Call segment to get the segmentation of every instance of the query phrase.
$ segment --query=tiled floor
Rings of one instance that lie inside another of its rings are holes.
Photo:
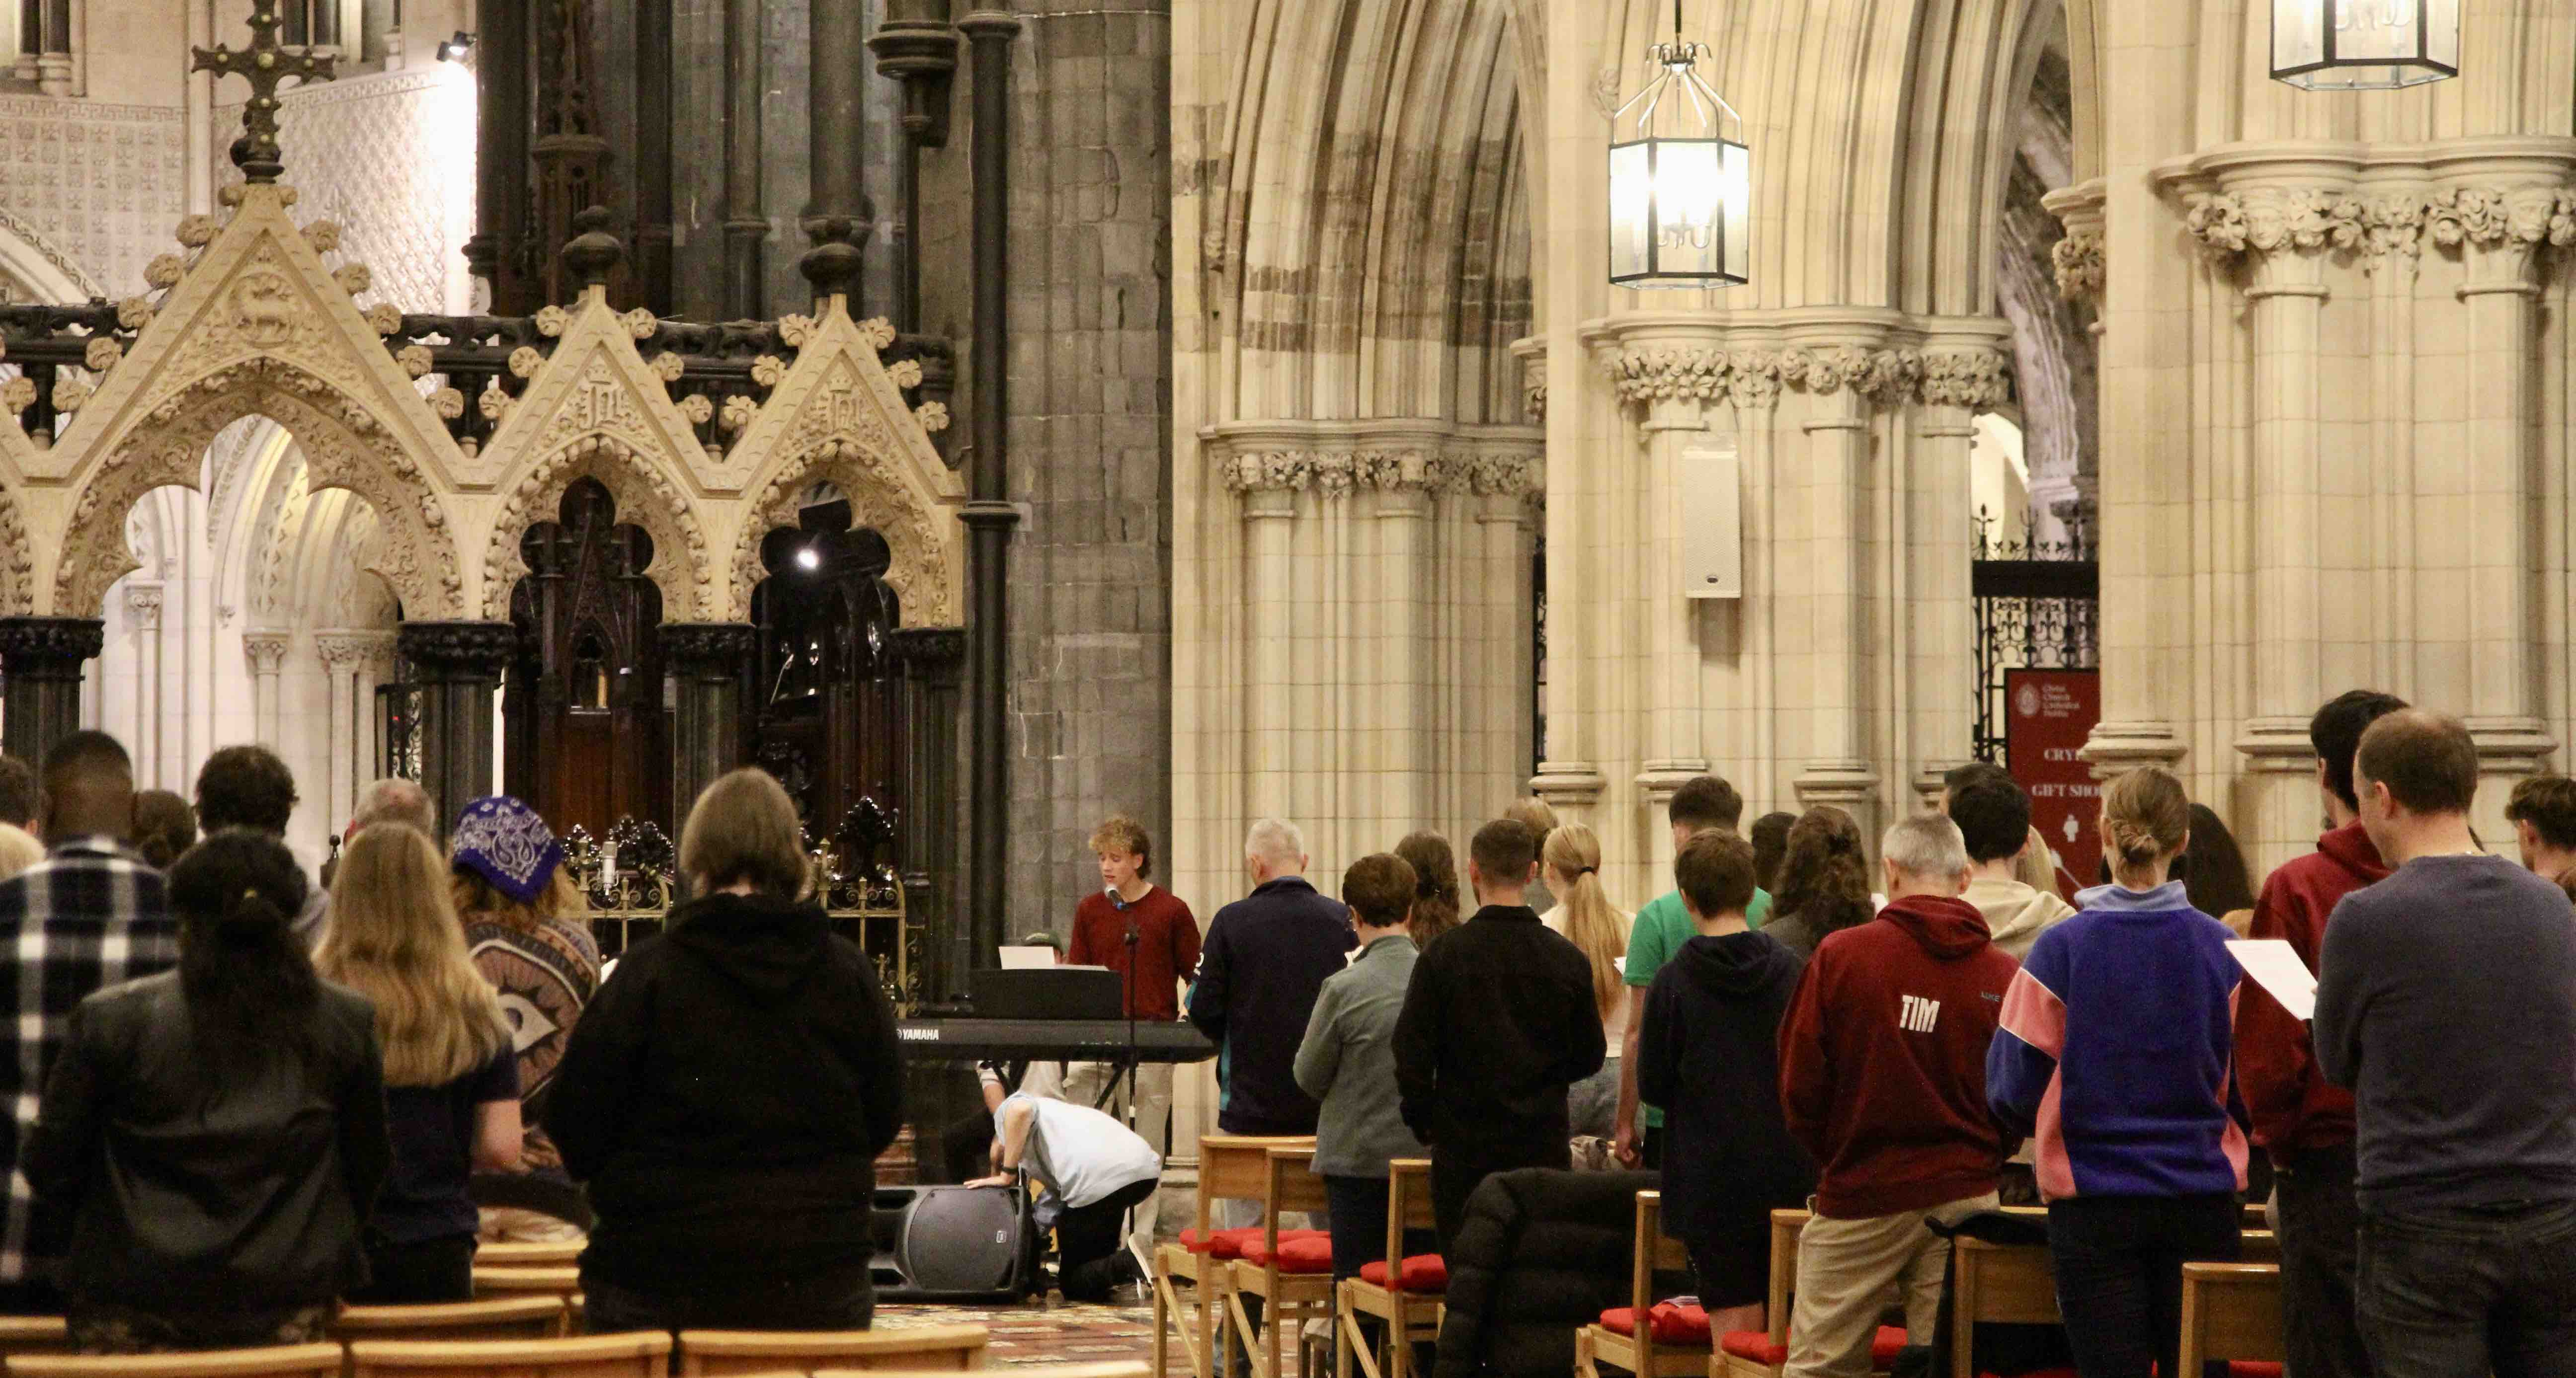
[[[1150,1362],[1153,1313],[1150,1305],[1110,1306],[1061,1303],[1016,1306],[880,1305],[875,1323],[878,1329],[897,1329],[914,1325],[972,1323],[985,1325],[992,1335],[986,1358],[988,1367],[1137,1360]]]

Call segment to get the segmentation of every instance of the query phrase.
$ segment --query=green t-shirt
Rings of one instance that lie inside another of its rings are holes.
[[[1624,964],[1624,980],[1632,988],[1650,987],[1659,971],[1698,932],[1677,892],[1668,892],[1641,908],[1633,922]],[[1768,916],[1772,901],[1769,893],[1757,887],[1746,911],[1747,926],[1757,931]],[[1649,1105],[1642,1108],[1646,1127],[1659,1128],[1665,1123],[1661,1109]]]

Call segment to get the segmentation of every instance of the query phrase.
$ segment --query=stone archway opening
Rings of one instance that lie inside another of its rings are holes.
[[[900,597],[886,579],[894,558],[887,540],[873,528],[855,525],[851,502],[834,483],[818,480],[801,492],[795,524],[773,527],[760,541],[759,560],[764,576],[752,590],[752,621],[758,630],[748,702],[753,726],[752,760],[783,781],[817,839],[832,837],[866,800],[899,813],[905,801],[906,703],[894,635],[902,626]]]

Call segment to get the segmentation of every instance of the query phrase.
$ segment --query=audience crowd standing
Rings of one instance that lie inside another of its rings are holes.
[[[1611,905],[1599,873],[1604,855],[1598,838],[1588,826],[1571,822],[1543,834],[1541,874],[1546,888],[1531,886],[1532,895],[1550,891],[1563,898],[1540,916],[1545,927],[1573,943],[1591,965],[1593,988],[1608,1054],[1600,1070],[1574,1084],[1568,1114],[1574,1135],[1607,1139],[1614,1135],[1631,999],[1624,984],[1624,959],[1630,936],[1631,918]]]
[[[1208,929],[1189,1005],[1190,1020],[1223,1049],[1220,1127],[1226,1134],[1306,1136],[1315,1132],[1321,1107],[1293,1076],[1298,1045],[1325,980],[1345,967],[1344,956],[1357,944],[1345,906],[1318,893],[1303,874],[1308,861],[1302,832],[1290,823],[1269,818],[1253,824],[1246,837],[1244,867],[1253,887],[1249,896],[1220,908]]]
[[[1385,1248],[1392,1161],[1424,1157],[1425,1145],[1407,1126],[1400,1112],[1393,1039],[1419,955],[1408,929],[1418,884],[1412,868],[1399,856],[1381,853],[1362,858],[1346,870],[1341,891],[1360,945],[1351,966],[1325,980],[1294,1060],[1298,1085],[1320,1103],[1314,1171],[1325,1179],[1335,1276],[1355,1277],[1364,1264],[1381,1260]]]
[[[1420,949],[1460,923],[1460,884],[1453,850],[1447,838],[1437,831],[1420,831],[1399,840],[1393,853],[1408,864],[1417,879],[1409,931]]]
[[[1618,1159],[1631,1166],[1660,1167],[1663,1109],[1639,1101],[1634,1070],[1647,990],[1666,962],[1695,934],[1677,891],[1668,891],[1639,910],[1631,927],[1623,977],[1632,991],[1624,1045],[1620,1050],[1621,1086],[1614,1130]],[[1675,853],[1704,831],[1735,832],[1743,812],[1743,798],[1730,783],[1706,774],[1679,784],[1666,807]],[[1762,928],[1771,907],[1771,895],[1759,887],[1745,913],[1750,928]]]
[[[1772,911],[1762,930],[1803,959],[1812,954],[1827,935],[1868,922],[1876,912],[1861,834],[1855,821],[1841,809],[1820,805],[1805,812],[1790,829],[1776,880]]]
[[[212,754],[201,768],[196,783],[196,823],[207,834],[233,828],[246,828],[282,840],[299,799],[291,770],[272,752],[258,745],[223,747]],[[302,909],[293,916],[293,929],[310,951],[320,945],[328,923],[329,893],[319,886],[309,887]]]

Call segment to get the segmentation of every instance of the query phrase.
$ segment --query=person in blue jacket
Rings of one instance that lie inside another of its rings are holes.
[[[2101,833],[2115,882],[2078,893],[2079,913],[2042,933],[2008,992],[1986,1067],[1989,1105],[2006,1131],[2034,1137],[2037,1182],[2046,1202],[2058,1293],[2081,1378],[2139,1378],[2177,1373],[2182,1263],[2237,1258],[2248,1149],[2245,1115],[2233,1078],[2231,1003],[2243,974],[2225,945],[2234,934],[2191,906],[2170,868],[2189,840],[2189,800],[2178,778],[2159,767],[2131,770],[2105,788]]]

